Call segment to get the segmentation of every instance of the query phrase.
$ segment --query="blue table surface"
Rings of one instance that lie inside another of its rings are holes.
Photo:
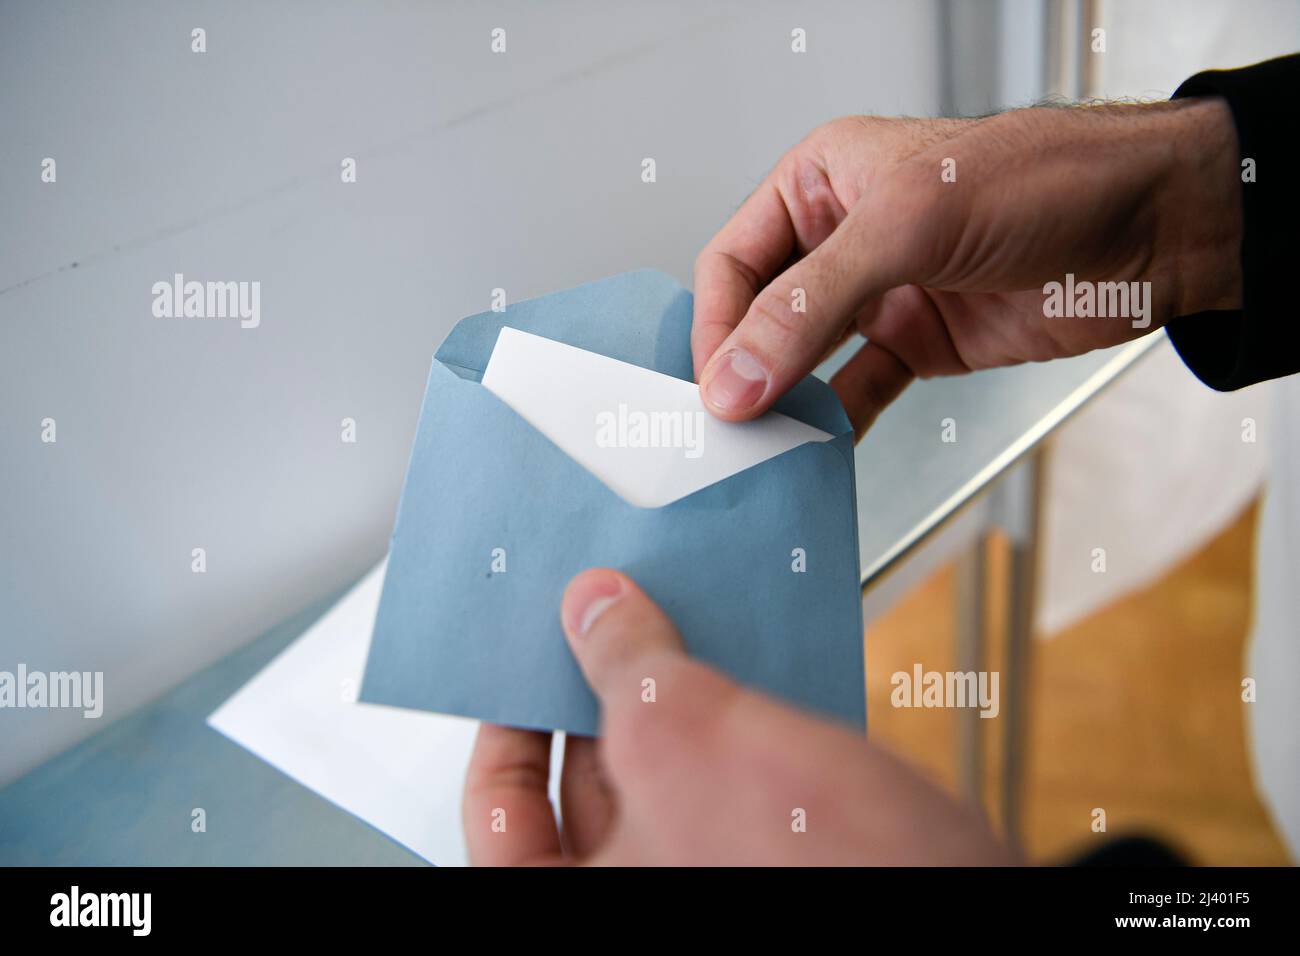
[[[337,594],[284,621],[248,645],[196,675],[151,704],[122,719],[0,790],[0,865],[423,865],[424,861],[383,834],[294,781],[206,725],[206,717],[289,644],[337,600]],[[192,832],[193,811],[200,807],[206,812],[206,832]]]

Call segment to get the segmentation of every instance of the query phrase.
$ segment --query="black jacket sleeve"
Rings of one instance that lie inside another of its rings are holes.
[[[1254,160],[1256,182],[1241,181],[1243,218],[1242,262],[1244,308],[1239,311],[1210,311],[1178,318],[1167,324],[1167,332],[1182,359],[1201,380],[1213,388],[1226,391],[1300,371],[1300,310],[1297,306],[1296,228],[1300,225],[1300,135],[1300,53],[1236,70],[1202,72],[1182,83],[1173,98],[1214,95],[1225,99],[1234,117],[1241,158]]]

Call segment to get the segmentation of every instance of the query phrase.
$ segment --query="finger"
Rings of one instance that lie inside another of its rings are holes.
[[[567,854],[585,859],[596,851],[605,840],[612,824],[615,810],[614,795],[599,758],[596,738],[568,734],[565,738],[564,757],[560,788],[563,826],[563,842]]]
[[[965,373],[971,370],[957,349],[949,326],[964,319],[961,303],[979,299],[969,294],[956,296],[914,285],[901,285],[867,302],[856,317],[857,327],[867,339],[889,350],[919,377]],[[999,297],[992,309],[1010,313]]]
[[[839,337],[832,341],[824,351],[817,361],[816,366],[820,366],[828,360],[853,336],[855,329],[850,325],[843,330]]]
[[[573,579],[565,591],[561,609],[562,624],[580,668],[604,708],[621,707],[641,699],[643,681],[651,663],[669,657],[684,656],[683,644],[675,627],[660,608],[628,577],[612,569],[595,569],[584,572]]]
[[[838,395],[853,425],[856,439],[860,439],[882,411],[902,393],[914,377],[913,372],[889,350],[868,341],[833,376],[830,383]]]
[[[672,799],[663,791],[708,774],[713,750],[704,743],[722,715],[728,713],[741,690],[723,675],[689,658],[677,630],[661,609],[628,577],[610,569],[594,569],[579,575],[570,582],[562,603],[562,623],[574,656],[601,704],[602,766],[617,797],[618,813],[645,811],[647,800]]]
[[[769,176],[701,252],[695,263],[694,280],[695,297],[691,342],[696,378],[718,346],[736,327],[760,290],[794,252],[796,237],[787,209],[773,178]]]
[[[462,805],[463,825],[471,865],[504,866],[551,861],[561,854],[561,844],[553,810],[548,797],[551,734],[483,723],[480,727],[468,769]]]
[[[865,301],[900,283],[901,259],[885,240],[885,229],[874,227],[871,212],[859,205],[825,241],[771,282],[756,296],[736,329],[720,344],[700,375],[702,400],[712,413],[726,420],[747,420],[760,414],[815,367],[821,356],[838,341]]]

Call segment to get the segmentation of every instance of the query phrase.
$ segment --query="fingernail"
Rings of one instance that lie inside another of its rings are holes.
[[[721,410],[731,412],[742,411],[756,404],[767,389],[768,373],[753,355],[742,349],[731,349],[718,363],[702,388],[702,395],[706,402]]]
[[[572,636],[585,636],[597,619],[622,596],[622,583],[619,576],[607,570],[588,571],[573,580],[564,598],[562,615],[565,628]]]

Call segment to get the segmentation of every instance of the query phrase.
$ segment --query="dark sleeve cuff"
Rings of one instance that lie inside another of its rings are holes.
[[[1243,235],[1242,239],[1243,310],[1207,312],[1173,319],[1166,330],[1183,361],[1206,385],[1219,390],[1230,390],[1300,371],[1300,349],[1290,272],[1294,225],[1300,215],[1300,185],[1292,165],[1297,157],[1296,98],[1300,91],[1300,55],[1290,55],[1238,70],[1202,72],[1184,82],[1172,97],[1219,96],[1226,101],[1234,117],[1241,158],[1254,160],[1255,182],[1242,181]]]

